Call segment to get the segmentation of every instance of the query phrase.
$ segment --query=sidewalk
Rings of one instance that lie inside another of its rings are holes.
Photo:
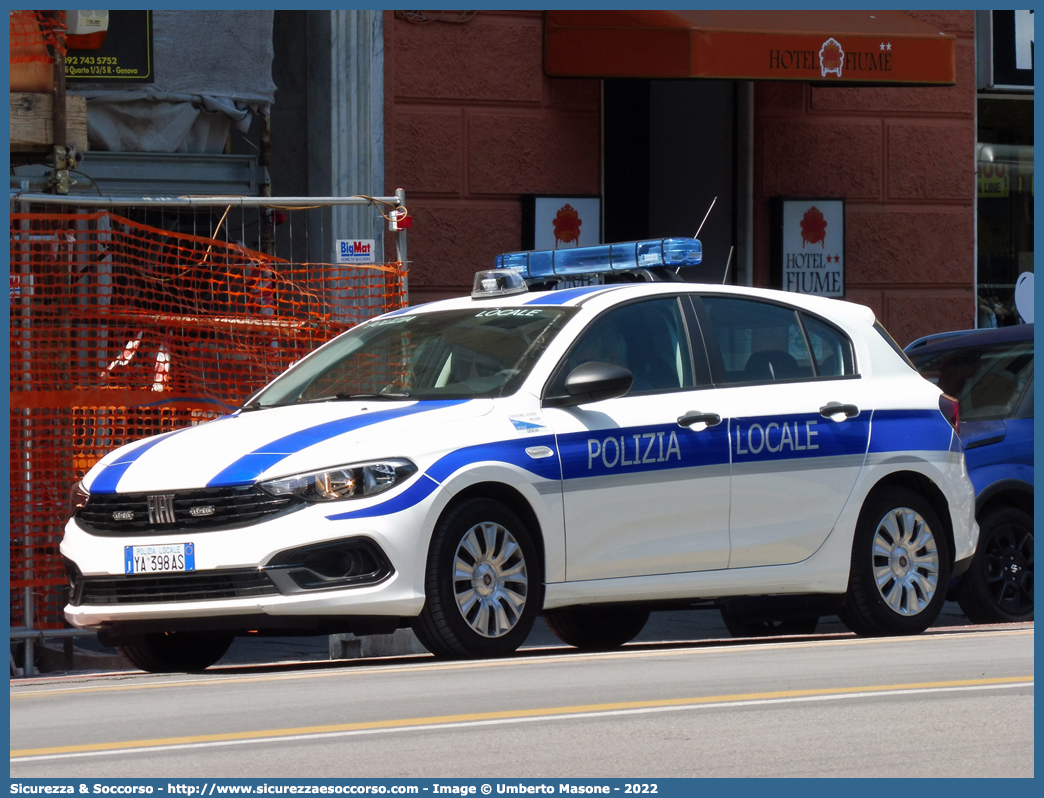
[[[339,659],[427,653],[410,630],[400,630],[396,634],[356,638],[351,635],[342,636],[343,643],[325,635],[312,637],[237,638],[228,652],[216,665],[225,666],[265,665],[286,662],[330,661],[332,649]],[[642,632],[633,642],[646,643],[730,638],[717,609],[654,612]],[[77,638],[74,645],[72,669],[67,669],[65,653],[61,645],[50,641],[41,654],[40,669],[42,673],[132,670],[132,666],[114,649],[104,647],[94,638]],[[542,619],[538,619],[523,648],[559,647],[563,645],[549,630]],[[934,627],[969,626],[969,621],[955,602],[947,602]],[[824,616],[816,631],[821,634],[844,634],[848,631],[836,616]]]

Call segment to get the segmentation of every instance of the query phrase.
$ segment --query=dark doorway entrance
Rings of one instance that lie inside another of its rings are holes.
[[[718,199],[701,233],[705,264],[700,270],[700,280],[721,281],[734,239],[734,186],[735,182],[734,133],[735,85],[733,81],[608,79],[604,80],[604,226],[606,242],[677,236],[694,236],[714,197]],[[735,254],[728,281],[735,278]]]

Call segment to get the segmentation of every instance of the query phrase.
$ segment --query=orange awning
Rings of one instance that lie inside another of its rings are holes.
[[[848,83],[953,85],[956,81],[955,38],[897,11],[816,10],[806,11],[755,10],[751,11],[684,10],[620,11],[545,11],[545,70],[553,77],[713,78],[756,80],[793,80]]]

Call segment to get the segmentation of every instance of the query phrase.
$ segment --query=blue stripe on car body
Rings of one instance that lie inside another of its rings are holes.
[[[869,449],[869,453],[886,453],[906,451],[950,451],[953,437],[953,429],[939,410],[879,410],[874,412]]]
[[[425,472],[440,484],[459,469],[477,462],[490,461],[512,464],[543,478],[553,480],[562,478],[557,456],[535,459],[526,453],[525,449],[540,446],[546,446],[556,451],[554,435],[527,437],[465,447],[446,454],[435,463]]]
[[[539,445],[555,449],[554,435],[530,437],[471,446],[448,453],[433,464],[414,485],[389,500],[361,510],[349,511],[328,516],[329,520],[383,516],[409,509],[425,499],[446,479],[461,468],[478,462],[491,461],[513,464],[549,480],[561,480],[561,471],[557,457],[534,459],[525,450]]]
[[[123,452],[111,463],[106,465],[99,475],[93,481],[89,487],[90,493],[104,494],[115,493],[119,482],[129,468],[147,451],[168,438],[185,430],[179,429],[145,440],[139,445]]]
[[[327,520],[342,520],[354,518],[361,518],[374,517],[392,514],[408,509],[423,501],[438,488],[439,484],[432,479],[425,473],[412,485],[401,493],[384,502],[359,510],[352,510],[333,515],[327,516]]]
[[[565,482],[589,477],[723,465],[734,463],[865,455],[876,431],[876,451],[905,451],[948,450],[951,444],[937,420],[950,429],[940,414],[934,411],[897,411],[866,413],[838,424],[817,414],[772,415],[731,419],[729,425],[724,424],[693,433],[674,424],[583,431],[561,435],[536,436],[471,446],[448,453],[433,464],[413,487],[389,500],[364,509],[327,516],[330,520],[382,516],[406,510],[427,498],[438,486],[460,469],[479,462],[492,461],[513,464],[549,480],[561,479]],[[559,455],[534,461],[526,452],[527,447],[548,446]],[[750,433],[754,426],[761,428],[752,443]],[[894,450],[881,447],[909,443]]]
[[[597,285],[599,286],[586,286],[551,292],[539,292],[534,294],[533,298],[523,303],[527,305],[561,305],[597,292],[609,290],[615,286]]]
[[[375,318],[387,318],[395,316],[399,316],[414,311],[428,303],[424,303],[416,306],[407,306],[403,308],[383,314],[379,317]]]
[[[417,402],[413,405],[360,414],[347,418],[334,420],[298,431],[267,444],[238,459],[220,472],[208,482],[207,487],[223,487],[252,484],[256,478],[280,461],[309,447],[346,433],[379,423],[412,415],[462,404],[468,400],[432,400]]]

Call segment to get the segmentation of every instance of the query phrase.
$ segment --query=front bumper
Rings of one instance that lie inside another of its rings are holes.
[[[155,621],[158,628],[172,628],[172,622],[182,619],[242,619],[245,627],[259,626],[248,619],[269,616],[279,617],[386,616],[403,618],[417,616],[423,607],[424,566],[430,534],[425,523],[430,500],[398,512],[369,517],[331,520],[328,516],[379,505],[385,496],[366,501],[316,504],[248,526],[221,530],[177,530],[162,534],[100,535],[89,533],[73,519],[68,522],[60,550],[77,582],[64,615],[72,625],[82,628]],[[299,552],[354,542],[370,548],[386,566],[362,580],[324,579],[323,574],[301,569]],[[124,571],[125,546],[193,543],[196,570],[177,574],[126,575]]]

